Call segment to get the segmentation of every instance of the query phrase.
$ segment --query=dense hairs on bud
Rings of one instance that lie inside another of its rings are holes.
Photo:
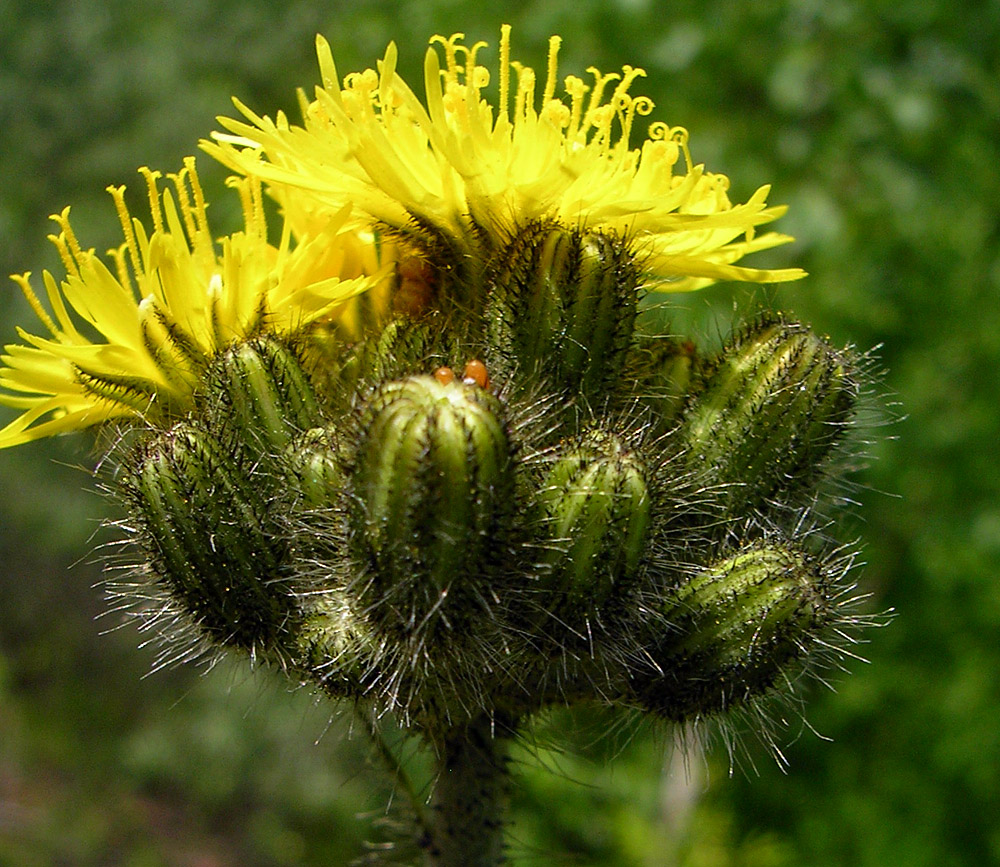
[[[636,344],[630,353],[624,379],[636,382],[637,397],[650,407],[652,414],[650,422],[651,433],[661,434],[671,430],[675,425],[679,416],[688,403],[691,392],[698,378],[700,361],[694,342],[670,337],[643,337],[636,339]]]
[[[485,343],[492,351],[486,362],[503,372],[515,364],[520,370],[539,374],[552,387],[599,402],[616,383],[632,339],[639,299],[640,273],[629,246],[619,237],[607,233],[569,229],[552,222],[537,222],[522,228],[495,256],[489,278],[490,292],[485,315]]]
[[[255,654],[285,656],[283,642],[294,629],[300,616],[294,599],[282,582],[282,569],[288,551],[268,511],[267,493],[236,458],[207,432],[184,422],[138,446],[120,489],[155,581],[163,585],[192,622],[215,644],[238,648]]]
[[[732,550],[691,571],[677,586],[662,591],[658,614],[662,617],[648,655],[657,670],[636,679],[634,687],[642,706],[675,723],[716,717],[734,709],[751,705],[770,693],[774,687],[789,682],[809,664],[812,655],[827,645],[830,636],[848,621],[843,574],[850,561],[838,554],[821,559],[793,543],[770,538]]]
[[[388,321],[380,328],[346,349],[334,367],[335,371],[330,377],[330,390],[335,407],[342,413],[347,413],[358,403],[367,399],[383,383],[430,371],[442,366],[453,364],[462,354],[461,329],[446,315],[436,311],[431,311],[418,318],[398,315]]]
[[[705,485],[717,488],[724,517],[736,517],[766,509],[771,502],[810,493],[855,412],[860,386],[852,353],[835,349],[804,326],[779,319],[766,319],[744,330],[714,360],[705,376],[703,387],[687,408],[680,433],[690,468]]]
[[[506,545],[512,511],[513,473],[512,450],[501,403],[485,389],[456,381],[444,384],[431,377],[412,377],[385,384],[371,399],[359,418],[351,479],[354,502],[350,517],[352,545],[362,577],[357,588],[374,617],[412,634],[437,624],[456,631],[489,611],[495,591],[491,576]]]
[[[538,569],[541,586],[540,604],[553,616],[565,623],[571,630],[589,632],[585,625],[599,616],[612,596],[621,597],[636,575],[645,551],[646,536],[650,521],[651,504],[645,468],[641,457],[610,431],[598,430],[565,444],[549,468],[535,500],[540,514],[538,525],[542,534]]]
[[[204,402],[208,422],[216,429],[230,434],[234,440],[250,447],[275,452],[285,448],[294,434],[318,426],[323,418],[319,401],[295,349],[284,341],[274,337],[264,336],[231,346],[214,359],[208,373]]]
[[[300,510],[327,510],[339,508],[345,483],[343,464],[344,456],[335,425],[313,428],[295,437],[281,455],[281,463],[284,499]]]

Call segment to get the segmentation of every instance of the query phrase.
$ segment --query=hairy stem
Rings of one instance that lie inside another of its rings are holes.
[[[494,867],[504,862],[503,828],[508,796],[506,761],[508,740],[497,732],[491,719],[483,717],[469,725],[447,731],[438,739],[439,771],[433,794],[434,832],[427,848],[428,864],[432,867]]]

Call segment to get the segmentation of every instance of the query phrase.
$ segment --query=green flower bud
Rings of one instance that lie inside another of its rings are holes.
[[[180,424],[141,446],[126,484],[127,495],[154,574],[178,604],[213,642],[257,652],[271,649],[298,618],[294,603],[279,581],[285,550],[283,543],[276,537],[259,484],[209,435],[186,424]]]
[[[701,483],[718,487],[729,515],[737,515],[747,508],[759,508],[778,495],[805,490],[817,479],[828,456],[840,439],[855,409],[859,388],[851,359],[802,325],[780,321],[765,321],[742,334],[717,358],[701,392],[685,415],[682,432],[689,465]]]
[[[334,507],[337,503],[344,484],[340,450],[335,430],[332,426],[325,428],[313,428],[296,437],[285,451],[283,463],[284,475],[289,484],[286,493],[295,497],[300,505],[307,509],[324,509]]]
[[[612,434],[601,431],[590,434],[573,446],[553,464],[542,485],[538,498],[545,538],[540,562],[545,606],[571,626],[580,612],[600,611],[609,598],[635,575],[644,552],[651,507],[644,467],[639,457]]]
[[[446,328],[446,318],[436,313],[429,313],[418,320],[399,315],[390,321],[379,331],[352,347],[341,362],[337,377],[337,390],[344,404],[349,404],[352,399],[383,382],[400,378],[448,364],[458,353],[458,346],[452,328]]]
[[[296,635],[297,664],[327,692],[335,697],[348,697],[359,698],[366,693],[367,679],[374,665],[373,643],[366,624],[345,592],[327,591],[310,596],[308,610]]]
[[[274,451],[284,448],[295,433],[318,426],[322,420],[319,403],[310,381],[293,349],[274,337],[259,337],[245,343],[234,345],[215,358],[209,373],[206,401],[209,418],[222,428],[233,433],[238,442],[247,444],[254,443]]]
[[[497,351],[497,366],[517,364],[519,369],[541,374],[553,385],[598,401],[621,373],[633,333],[639,295],[639,273],[628,245],[612,234],[568,229],[554,223],[535,223],[524,228],[496,255],[486,316],[487,343]]]
[[[820,562],[790,545],[767,542],[754,544],[698,570],[688,581],[666,594],[660,610],[670,632],[649,652],[660,671],[638,687],[641,699],[650,709],[674,721],[697,719],[726,711],[764,695],[783,675],[787,675],[803,660],[817,633],[833,619],[832,580]]]
[[[636,348],[628,371],[640,382],[639,394],[655,411],[654,423],[658,432],[664,432],[672,426],[686,405],[694,383],[697,365],[696,349],[692,341],[661,337],[644,339]]]
[[[492,599],[490,575],[507,534],[513,489],[511,448],[500,402],[485,389],[457,381],[443,383],[431,377],[418,376],[385,384],[374,394],[361,418],[351,484],[355,503],[350,522],[355,552],[366,575],[361,582],[361,592],[372,613],[410,632],[434,618],[451,625],[468,619]]]

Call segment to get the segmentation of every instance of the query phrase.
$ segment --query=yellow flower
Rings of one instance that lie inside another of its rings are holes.
[[[328,223],[320,233],[293,242],[287,226],[277,247],[268,243],[259,183],[245,179],[234,181],[242,200],[246,229],[214,243],[206,221],[206,204],[191,158],[181,172],[170,176],[176,196],[158,187],[159,173],[143,168],[151,206],[152,233],[129,214],[124,201],[124,187],[108,188],[116,204],[124,236],[122,247],[109,252],[111,268],[91,250],[82,249],[71,227],[67,209],[54,218],[62,231],[51,236],[66,269],[66,277],[59,285],[48,271],[43,276],[51,314],[29,284],[30,273],[13,277],[50,335],[43,338],[19,329],[23,343],[7,346],[0,372],[0,403],[23,412],[0,432],[0,448],[126,416],[160,419],[190,408],[205,365],[216,352],[233,341],[262,332],[293,334],[349,305],[349,299],[370,287],[381,275],[373,276],[372,245],[344,228],[346,211]]]
[[[510,60],[510,27],[501,30],[497,104],[493,105],[483,96],[491,75],[476,59],[484,44],[462,45],[463,34],[433,38],[424,63],[425,105],[395,71],[398,50],[391,43],[377,69],[347,75],[342,86],[327,41],[318,36],[317,47],[323,85],[308,104],[303,96],[304,127],[292,126],[281,113],[272,121],[235,102],[250,123],[220,118],[227,131],[201,146],[232,169],[264,179],[296,229],[350,204],[379,224],[417,237],[428,231],[463,254],[475,256],[495,246],[532,220],[556,220],[570,227],[610,230],[628,237],[660,291],[687,291],[721,280],[788,281],[805,275],[800,269],[758,270],[733,265],[746,254],[792,240],[774,232],[755,236],[756,227],[778,218],[786,208],[766,205],[769,187],[763,186],[744,204],[732,204],[727,195],[728,179],[691,162],[686,130],[655,121],[638,150],[629,146],[635,124],[654,109],[651,99],[628,92],[644,70],[627,66],[619,73],[603,74],[591,67],[592,83],[571,75],[563,83],[566,99],[556,98],[559,37],[552,37],[540,101],[534,69]]]

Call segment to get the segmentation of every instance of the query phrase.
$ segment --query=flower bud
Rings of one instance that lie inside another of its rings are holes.
[[[542,604],[571,626],[580,612],[599,611],[612,595],[635,574],[644,551],[650,516],[650,502],[643,464],[636,454],[628,450],[614,434],[601,431],[592,433],[570,448],[551,467],[538,496],[545,536],[540,566],[545,600]]]
[[[832,619],[831,579],[821,563],[791,545],[763,541],[726,556],[697,571],[682,585],[666,593],[660,610],[669,632],[649,653],[660,671],[638,687],[641,699],[650,709],[674,721],[696,719],[720,713],[764,695],[779,679],[803,660],[816,633]]]
[[[297,436],[290,444],[284,453],[283,468],[290,494],[297,498],[298,504],[307,509],[324,509],[334,507],[345,482],[340,461],[340,451],[335,429],[331,427],[313,428]]]
[[[206,400],[209,417],[219,426],[233,433],[238,441],[249,444],[253,442],[275,451],[284,448],[295,433],[315,427],[321,423],[322,415],[315,392],[294,350],[281,341],[272,337],[260,337],[250,341],[232,346],[214,359],[209,375]]]
[[[377,384],[389,380],[393,380],[448,363],[454,353],[456,342],[451,332],[445,328],[446,319],[433,313],[416,320],[401,315],[387,322],[381,330],[372,334],[351,348],[340,365],[337,377],[338,391],[348,400]]]
[[[468,620],[492,598],[489,580],[508,530],[513,488],[511,448],[499,400],[483,388],[455,380],[446,384],[426,375],[384,384],[371,399],[360,420],[358,442],[351,481],[355,503],[350,522],[354,549],[365,573],[360,591],[373,614],[410,632],[434,618],[451,625]]]
[[[367,680],[374,664],[373,642],[363,619],[356,611],[347,595],[336,589],[310,596],[307,612],[296,636],[297,664],[332,696],[359,698],[367,692]]]
[[[172,597],[213,642],[256,652],[269,650],[297,618],[294,601],[278,582],[285,552],[268,519],[267,504],[254,481],[213,437],[186,424],[179,424],[141,447],[126,489],[154,575],[165,585]]]
[[[486,312],[487,342],[499,351],[500,361],[543,376],[554,386],[597,400],[621,372],[633,333],[639,294],[639,273],[628,245],[612,234],[564,228],[556,223],[535,223],[524,228],[496,256],[489,303]]]
[[[641,396],[654,410],[654,423],[657,433],[664,433],[673,426],[686,405],[695,380],[698,362],[695,345],[689,340],[680,340],[669,337],[644,339],[634,352],[629,370],[641,384]]]
[[[840,439],[854,411],[858,395],[858,384],[851,360],[803,325],[769,320],[747,330],[719,355],[702,390],[685,415],[682,432],[690,467],[700,481],[709,486],[717,486],[729,515],[736,515],[746,508],[760,508],[775,496],[807,489],[817,478],[829,454]]]

